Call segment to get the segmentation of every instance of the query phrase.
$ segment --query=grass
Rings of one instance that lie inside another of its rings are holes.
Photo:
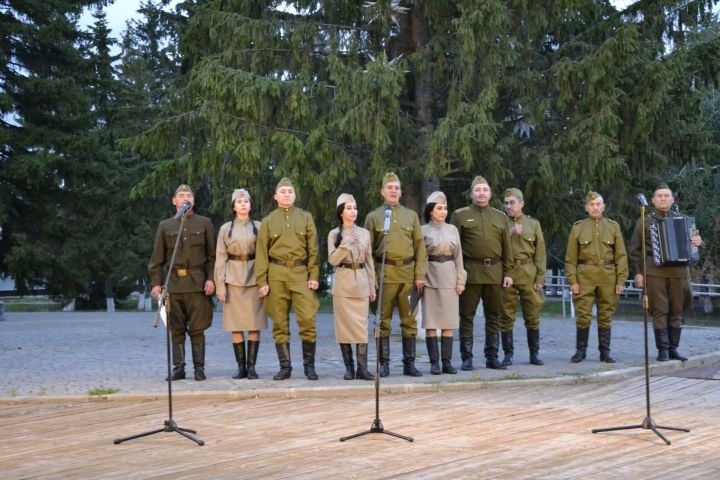
[[[119,388],[92,388],[88,390],[88,395],[91,396],[99,396],[110,395],[119,392]]]
[[[18,388],[14,387],[10,389],[9,392],[10,397],[17,397],[18,393],[17,389]]]
[[[527,376],[515,373],[513,373],[500,378],[500,380],[523,380],[528,378]]]

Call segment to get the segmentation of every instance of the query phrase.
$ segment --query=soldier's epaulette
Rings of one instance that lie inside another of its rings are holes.
[[[468,210],[471,208],[468,206],[464,207],[462,207],[456,210],[455,213],[460,213]]]
[[[502,210],[497,209],[493,207],[491,207],[492,210],[496,212],[501,214],[506,215]]]
[[[607,220],[611,223],[618,225],[619,225],[618,222],[615,221],[611,219],[607,218]]]
[[[580,220],[579,220],[573,223],[573,226],[578,224],[584,221],[586,219],[582,219]]]

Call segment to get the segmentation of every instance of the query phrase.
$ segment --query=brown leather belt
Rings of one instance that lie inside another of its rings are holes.
[[[441,263],[454,260],[454,256],[452,255],[430,255],[429,254],[428,259],[430,262],[434,262]]]
[[[390,259],[386,258],[385,260],[385,264],[398,267],[409,265],[413,263],[415,261],[414,257],[409,257],[404,259],[398,260]],[[379,262],[380,264],[380,260],[376,260]]]
[[[183,277],[188,276],[190,272],[205,272],[204,267],[201,267],[197,266],[199,267],[179,268],[174,268],[173,270],[177,277]]]
[[[270,263],[272,263],[285,266],[289,268],[303,266],[307,266],[309,261],[298,259],[296,260],[284,261],[270,257],[269,259]]]
[[[615,265],[615,262],[612,260],[604,260],[599,263],[599,264],[595,262],[585,261],[578,261],[577,264],[580,265],[591,265],[598,266],[611,265]]]
[[[489,266],[499,264],[503,262],[502,258],[484,259],[477,259],[469,257],[463,257],[464,263],[479,264],[486,266]]]
[[[229,260],[242,261],[247,261],[255,259],[255,254],[253,253],[254,254],[250,254],[236,255],[228,254],[228,258]]]
[[[336,266],[339,268],[346,268],[354,270],[363,269],[365,268],[365,263],[341,263]]]
[[[527,258],[523,259],[515,260],[515,265],[524,265],[534,263],[534,259],[532,258]]]

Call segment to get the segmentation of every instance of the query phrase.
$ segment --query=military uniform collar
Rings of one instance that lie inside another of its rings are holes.
[[[480,212],[482,212],[486,211],[490,209],[490,204],[487,205],[483,207],[475,205],[473,202],[470,207]]]
[[[663,218],[669,217],[671,212],[669,210],[665,212],[655,209],[653,213],[656,217]]]
[[[526,214],[522,213],[518,216],[513,218],[514,217],[509,217],[515,222],[517,222],[521,220],[525,215]]]
[[[280,210],[284,212],[289,213],[295,210],[296,207],[294,205],[288,208],[280,207],[278,205],[278,210]]]

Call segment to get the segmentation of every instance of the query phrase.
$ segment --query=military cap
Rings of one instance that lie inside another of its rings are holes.
[[[353,203],[357,203],[353,196],[351,194],[343,193],[337,198],[336,203],[336,207],[338,207],[343,204],[349,202]]]
[[[442,205],[447,205],[447,201],[446,197],[444,193],[440,191],[436,191],[431,193],[428,197],[426,201],[426,204],[435,203],[444,204]]]
[[[232,198],[231,203],[234,203],[237,198],[246,198],[251,201],[251,196],[247,190],[245,189],[235,189],[232,194]]]
[[[189,185],[185,184],[181,184],[176,188],[175,192],[175,196],[176,195],[181,192],[188,192],[192,194],[193,193],[192,190]]]
[[[382,182],[382,186],[384,186],[388,183],[395,182],[400,183],[400,179],[399,178],[395,173],[391,171],[392,172],[387,172],[384,176]]]
[[[281,178],[276,187],[276,191],[282,187],[290,187],[294,189],[294,187],[292,183],[288,177],[285,177]]]
[[[481,184],[487,184],[489,187],[489,184],[487,180],[482,176],[475,176],[473,180],[471,185],[471,189],[473,189],[476,185]]]
[[[654,192],[655,192],[658,190],[665,189],[670,190],[672,191],[668,184],[664,182],[661,182],[655,187]]]
[[[504,197],[508,197],[512,196],[516,197],[519,201],[524,201],[523,195],[522,191],[517,188],[510,188],[506,189],[503,195]]]
[[[602,195],[597,192],[593,191],[589,191],[586,196],[585,201],[586,204],[598,198],[602,198]]]

